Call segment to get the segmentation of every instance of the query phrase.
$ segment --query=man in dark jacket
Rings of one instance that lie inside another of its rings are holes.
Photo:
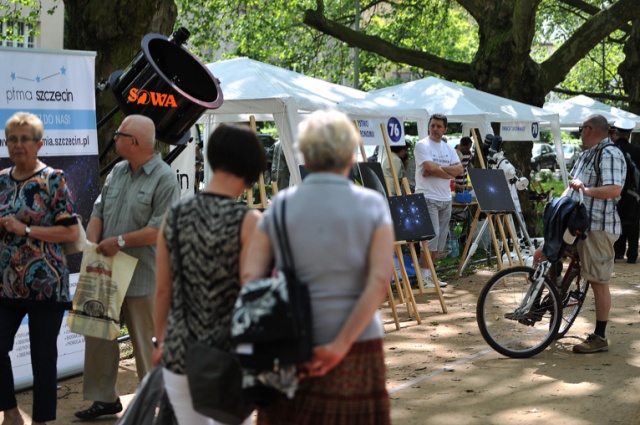
[[[636,263],[638,255],[638,241],[640,234],[640,210],[634,220],[626,221],[622,221],[622,233],[620,237],[614,244],[615,256],[615,260],[623,260],[625,255],[626,248],[627,263]],[[624,153],[629,154],[636,167],[640,167],[640,147],[631,145],[629,141],[632,131],[635,126],[635,122],[628,119],[619,119],[613,124],[612,128],[611,139],[620,150]]]

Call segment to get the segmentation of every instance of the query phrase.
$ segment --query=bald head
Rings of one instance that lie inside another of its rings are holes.
[[[583,122],[582,129],[582,140],[585,147],[590,148],[598,143],[608,136],[609,125],[607,120],[603,115],[595,114],[590,116]]]
[[[155,126],[153,121],[148,117],[141,115],[130,115],[125,118],[120,127],[125,131],[135,136],[141,147],[153,150],[155,141]]]

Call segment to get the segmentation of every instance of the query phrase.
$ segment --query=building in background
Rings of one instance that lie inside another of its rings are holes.
[[[40,34],[34,37],[28,35],[29,25],[31,25],[24,22],[8,21],[4,22],[0,19],[0,46],[5,47],[57,50],[63,50],[64,34],[64,6],[62,1],[46,0],[41,0],[42,8],[38,22],[35,24]],[[5,35],[11,32],[10,28],[13,28],[13,32],[21,36],[21,40],[6,40]],[[53,15],[47,12],[52,9],[56,5]],[[24,8],[24,16],[29,12],[29,8]],[[5,16],[3,11],[0,16]]]

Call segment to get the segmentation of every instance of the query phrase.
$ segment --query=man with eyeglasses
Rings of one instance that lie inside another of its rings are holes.
[[[580,157],[570,173],[572,180],[561,196],[570,196],[577,200],[579,196],[579,190],[583,191],[585,205],[590,217],[591,222],[589,230],[585,232],[586,239],[577,239],[577,249],[581,262],[581,274],[591,285],[595,300],[596,320],[595,331],[587,337],[586,341],[573,347],[574,353],[593,353],[608,350],[608,341],[605,334],[611,303],[609,284],[614,264],[614,243],[621,233],[621,222],[616,209],[616,201],[620,196],[626,174],[626,164],[622,152],[609,141],[608,134],[609,126],[606,118],[601,115],[590,115],[579,129],[585,151]]]
[[[138,377],[142,379],[152,367],[154,325],[153,321],[155,286],[155,256],[157,235],[164,216],[171,204],[179,198],[179,186],[173,171],[154,150],[155,128],[153,121],[147,117],[139,115],[130,115],[124,119],[114,137],[116,144],[116,151],[124,160],[116,165],[107,178],[94,207],[86,232],[88,240],[98,244],[97,251],[107,256],[115,255],[120,250],[138,259],[132,279],[121,308],[121,314],[128,329],[134,352]],[[117,340],[110,341],[86,336],[83,393],[85,399],[94,401],[92,407],[74,413],[80,419],[87,420],[120,412],[122,408],[116,389],[120,353]]]

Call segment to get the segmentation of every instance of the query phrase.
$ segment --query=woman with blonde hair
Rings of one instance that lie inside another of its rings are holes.
[[[289,238],[295,271],[300,281],[308,285],[311,296],[314,352],[312,360],[298,366],[299,388],[292,400],[282,396],[268,407],[259,409],[258,424],[390,424],[389,400],[385,385],[386,374],[383,350],[383,326],[377,309],[385,296],[393,265],[392,257],[394,237],[388,206],[383,196],[375,191],[357,186],[347,178],[354,162],[359,135],[353,124],[344,114],[334,111],[319,111],[311,114],[299,127],[299,149],[303,154],[306,168],[310,173],[300,185],[280,192],[258,225],[248,252],[247,261],[242,270],[242,281],[246,282],[265,276],[274,258],[279,266],[283,262],[278,248],[274,220],[281,216],[282,202],[286,199],[286,228]]]

